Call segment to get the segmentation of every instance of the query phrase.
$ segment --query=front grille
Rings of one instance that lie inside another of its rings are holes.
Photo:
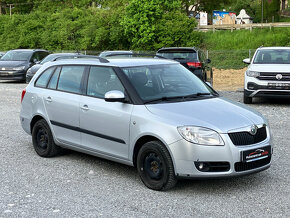
[[[256,134],[254,135],[253,135],[248,132],[241,132],[229,133],[229,136],[234,145],[239,146],[255,144],[261,142],[267,138],[266,126],[258,129]]]
[[[279,81],[290,81],[290,72],[288,73],[280,73],[260,72],[260,76],[259,76],[256,78],[260,80],[264,80]],[[276,74],[277,75],[280,74],[282,75],[282,78],[279,80],[276,78]]]
[[[266,165],[270,163],[271,161],[271,154],[270,156],[264,159],[259,160],[251,162],[246,163],[244,162],[239,162],[235,163],[235,170],[236,172],[240,172],[249,170],[261,167]]]

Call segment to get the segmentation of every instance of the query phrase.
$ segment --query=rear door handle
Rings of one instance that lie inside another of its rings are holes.
[[[90,110],[89,109],[88,105],[84,105],[80,108],[83,110],[86,111]]]
[[[47,97],[46,100],[48,102],[52,102],[52,101],[51,97]]]

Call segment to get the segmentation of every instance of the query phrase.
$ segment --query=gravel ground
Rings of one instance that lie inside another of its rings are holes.
[[[179,181],[175,189],[165,192],[158,192],[147,189],[140,180],[134,168],[76,152],[70,152],[66,155],[55,158],[41,158],[34,152],[31,139],[22,129],[19,122],[20,100],[21,91],[26,84],[11,82],[0,82],[0,198],[0,217],[125,217],[246,217],[290,217],[290,150],[289,146],[290,136],[290,124],[289,120],[290,114],[290,101],[277,100],[256,102],[252,107],[259,111],[269,120],[274,138],[275,149],[271,168],[260,173],[239,178],[206,180],[189,180]],[[236,101],[242,101],[242,92],[221,92],[222,95]]]

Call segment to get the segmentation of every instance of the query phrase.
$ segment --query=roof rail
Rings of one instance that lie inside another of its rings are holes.
[[[143,53],[133,54],[135,53],[131,54],[125,53],[123,54],[110,54],[105,57],[120,56],[126,56],[124,55],[128,56],[129,55],[133,57],[134,56],[136,56],[145,57],[143,56],[148,57],[146,56],[151,57],[157,57],[163,59],[168,59],[164,57],[159,55],[153,54],[147,54]]]
[[[83,55],[79,54],[81,55],[64,56],[61,56],[57,57],[51,61],[54,61],[68,59],[74,59],[89,58],[97,59],[102,63],[108,63],[110,62],[106,59],[101,57],[90,55]]]

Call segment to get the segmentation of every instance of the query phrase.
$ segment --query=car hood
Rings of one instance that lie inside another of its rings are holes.
[[[180,126],[189,125],[198,126],[212,129],[220,133],[227,133],[228,131],[245,127],[255,124],[262,124],[266,123],[266,121],[261,114],[247,107],[242,104],[233,102],[227,99],[218,97],[220,98],[214,98],[190,101],[174,103],[150,104],[146,105],[147,109],[152,113],[167,120],[169,120],[172,125]]]
[[[290,64],[254,64],[250,66],[249,70],[260,72],[274,72],[281,73],[286,72],[290,73]]]
[[[10,61],[0,60],[0,68],[5,67],[14,67],[25,66],[27,65],[27,61]]]
[[[37,65],[33,65],[30,69],[30,71],[34,74],[43,66],[40,64],[35,64]]]

